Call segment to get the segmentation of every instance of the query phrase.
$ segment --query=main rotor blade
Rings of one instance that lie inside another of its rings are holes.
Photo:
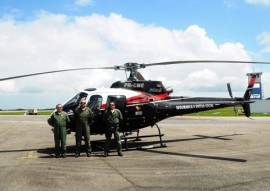
[[[263,62],[243,61],[233,61],[215,60],[188,60],[184,61],[179,61],[161,62],[157,63],[141,64],[134,63],[130,65],[126,66],[127,65],[109,67],[105,67],[89,68],[80,68],[72,69],[58,70],[45,72],[35,73],[23,75],[13,76],[14,77],[1,78],[0,81],[2,81],[20,78],[34,76],[52,73],[56,73],[63,72],[81,70],[100,69],[106,69],[123,70],[127,70],[127,67],[130,71],[133,70],[135,67],[135,69],[139,69],[144,68],[149,66],[164,65],[182,64],[193,63],[240,63],[259,64],[270,64],[270,62]],[[139,78],[143,80],[144,80],[143,76],[138,73],[137,76]]]
[[[14,79],[27,77],[40,75],[52,73],[66,72],[70,71],[83,70],[98,69],[115,69],[115,67],[99,67],[97,68],[81,68],[71,69],[59,70],[51,71],[36,73],[28,74],[24,75],[12,76],[14,77],[1,78],[0,81],[2,81]]]
[[[216,60],[188,60],[184,61],[177,61],[163,62],[155,63],[143,64],[145,67],[159,65],[167,65],[180,64],[197,63],[241,63],[258,64],[270,64],[270,62],[261,62],[245,61],[232,61]]]

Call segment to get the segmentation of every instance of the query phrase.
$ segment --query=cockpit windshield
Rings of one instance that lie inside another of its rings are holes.
[[[72,98],[65,104],[64,105],[64,109],[67,108],[72,108],[77,106],[82,99],[86,99],[86,98],[88,94],[83,92],[81,92],[79,93]]]

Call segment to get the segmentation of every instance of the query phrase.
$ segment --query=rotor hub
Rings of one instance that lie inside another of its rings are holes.
[[[127,71],[137,70],[138,69],[145,68],[145,65],[144,64],[140,64],[131,62],[127,63],[125,63],[124,66]]]

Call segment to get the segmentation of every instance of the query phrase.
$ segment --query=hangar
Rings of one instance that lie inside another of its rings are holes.
[[[262,82],[261,78],[262,72],[255,72],[253,73],[249,73],[245,74],[249,77],[248,78],[249,81],[252,75],[257,75],[257,78],[254,87],[252,91],[251,98],[253,100],[255,100],[255,103],[250,104],[250,107],[251,113],[270,113],[270,98],[264,99],[263,98],[263,89]]]

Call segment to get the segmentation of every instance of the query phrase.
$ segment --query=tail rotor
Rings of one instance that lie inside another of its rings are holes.
[[[233,98],[233,96],[231,88],[230,83],[227,83],[227,87],[230,97]],[[234,106],[234,112],[236,116],[238,114],[238,110],[236,106]]]

